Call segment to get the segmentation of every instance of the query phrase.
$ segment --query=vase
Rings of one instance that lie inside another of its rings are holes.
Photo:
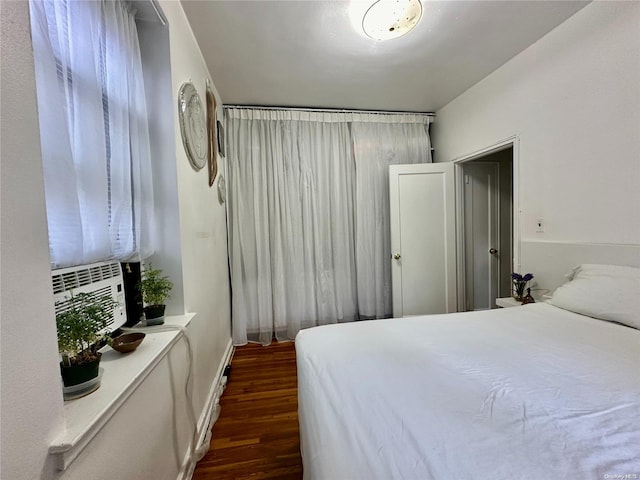
[[[513,297],[517,300],[522,302],[525,296],[524,294],[526,285],[527,282],[522,282],[514,281],[514,293]]]

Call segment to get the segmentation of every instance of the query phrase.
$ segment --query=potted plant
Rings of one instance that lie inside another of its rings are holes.
[[[145,306],[144,311],[147,325],[158,325],[164,323],[165,304],[164,303],[173,287],[173,283],[167,277],[162,275],[162,270],[153,268],[152,264],[148,264],[142,273],[142,277],[139,286]]]
[[[56,325],[59,351],[62,357],[60,364],[63,382],[66,387],[82,384],[94,379],[98,376],[101,353],[97,351],[101,340],[108,337],[106,330],[108,321],[113,317],[113,310],[118,304],[109,296],[96,296],[86,293],[75,294],[71,293],[71,297],[65,304],[65,308],[56,314]]]

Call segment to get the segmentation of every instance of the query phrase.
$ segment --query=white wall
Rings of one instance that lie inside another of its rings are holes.
[[[184,340],[178,342],[113,416],[65,471],[57,471],[53,466],[45,471],[42,478],[49,480],[176,480],[185,460],[193,433],[193,423],[188,412],[184,391],[187,369],[185,360],[187,355]]]
[[[195,340],[196,360],[196,378],[212,379],[231,338],[230,311],[230,302],[226,234],[226,217],[224,205],[218,201],[217,190],[218,177],[213,187],[209,187],[207,167],[196,173],[188,162],[181,139],[179,123],[176,119],[174,126],[175,131],[181,243],[182,273],[184,284],[184,297],[185,311],[199,313],[191,328]],[[205,106],[205,83],[207,78],[211,78],[198,45],[180,3],[167,0],[160,3],[169,21],[171,46],[171,64],[174,99],[173,104],[177,110],[179,88],[185,81],[192,81]],[[201,408],[211,380],[195,383],[196,408]],[[222,102],[214,86],[217,102],[217,118],[222,118]],[[223,172],[223,161],[219,160],[219,172]]]
[[[1,329],[0,333],[1,397],[1,454],[0,477],[8,480],[37,479],[46,467],[49,444],[61,430],[63,423],[62,406],[50,271],[50,265],[35,89],[34,71],[27,2],[0,2],[1,56],[2,60],[0,121],[1,125],[1,212]]]
[[[169,29],[156,18],[151,21],[137,21],[137,25],[144,75],[144,81],[150,132],[150,150],[154,167],[153,174],[155,229],[154,235],[155,253],[148,261],[156,268],[160,268],[164,274],[169,276],[174,285],[166,306],[166,315],[180,315],[185,313],[180,231],[180,219],[176,156],[176,138],[166,132],[172,132],[176,120],[171,69]]]
[[[526,265],[526,243],[543,241],[640,244],[640,2],[593,2],[506,64],[438,111],[431,131],[437,161],[451,161],[496,143],[512,135],[519,136],[521,221],[521,234],[523,242],[523,267],[543,269],[544,265]],[[544,218],[546,233],[535,233],[536,218]]]
[[[1,2],[2,52],[2,193],[2,252],[2,332],[1,336],[2,374],[2,478],[14,480],[39,479],[176,479],[190,434],[182,394],[186,360],[183,342],[174,348],[65,472],[57,472],[47,451],[49,443],[60,433],[64,423],[59,375],[50,276],[34,77],[27,2]],[[193,172],[184,155],[177,120],[177,88],[191,77],[204,100],[204,80],[209,77],[200,52],[179,2],[165,1],[161,5],[169,22],[173,95],[172,102],[175,127],[175,141],[178,205],[171,205],[172,227],[179,231],[180,251],[175,254],[183,287],[176,294],[185,311],[198,313],[190,327],[195,353],[194,397],[197,414],[201,410],[230,341],[230,310],[226,244],[226,225],[224,207],[218,203],[215,188],[209,188],[206,171]]]

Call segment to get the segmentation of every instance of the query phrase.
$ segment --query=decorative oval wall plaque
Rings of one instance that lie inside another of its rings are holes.
[[[201,170],[207,162],[207,130],[204,109],[199,96],[195,88],[192,83],[186,82],[181,87],[179,91],[179,118],[182,138],[185,150],[189,161],[193,169],[197,171]]]
[[[206,98],[207,118],[208,148],[208,161],[209,183],[210,188],[213,184],[218,171],[217,159],[216,130],[216,103],[215,96],[211,87],[209,80],[206,80]]]

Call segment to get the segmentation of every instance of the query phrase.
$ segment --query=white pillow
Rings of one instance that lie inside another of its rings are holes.
[[[599,319],[617,322],[640,329],[640,268],[610,265],[584,264],[576,267],[568,274],[569,281],[557,289],[548,303],[560,308]]]

